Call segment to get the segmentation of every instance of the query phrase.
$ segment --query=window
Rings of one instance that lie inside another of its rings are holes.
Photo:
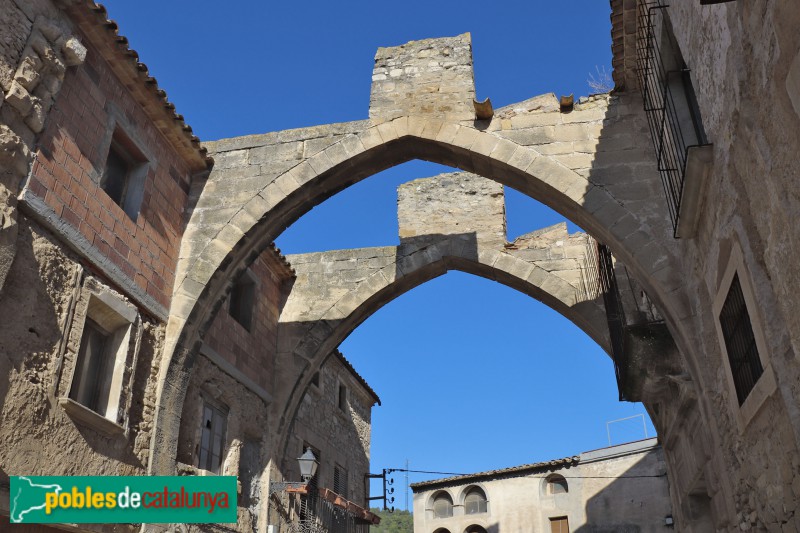
[[[487,499],[483,490],[478,487],[473,487],[467,492],[464,503],[465,507],[465,514],[475,514],[487,512]]]
[[[347,470],[340,466],[337,463],[334,467],[333,491],[338,494],[347,498],[348,496],[348,475]]]
[[[754,387],[763,372],[754,333],[737,272],[734,276],[719,315],[719,320],[724,340],[739,405],[741,406]]]
[[[96,412],[104,414],[108,401],[110,380],[107,379],[111,364],[112,354],[108,353],[106,349],[111,343],[110,339],[111,335],[91,319],[87,319],[85,325],[72,388],[70,392],[70,398]]]
[[[759,411],[767,399],[777,391],[777,382],[770,361],[770,354],[765,331],[751,276],[753,272],[749,268],[738,240],[734,239],[731,243],[730,255],[719,283],[713,306],[714,313],[717,318],[714,322],[722,358],[722,369],[728,382],[728,399],[732,414],[736,418],[739,429],[742,433]]]
[[[662,0],[639,3],[639,25],[637,31],[637,53],[639,82],[657,161],[657,168],[661,175],[675,237],[690,237],[694,235],[700,208],[700,196],[712,156],[712,149],[706,137],[691,79],[691,72],[684,60],[672,30],[672,25],[668,13],[668,5]]]
[[[245,271],[234,284],[231,291],[229,299],[229,314],[248,331],[251,331],[254,304],[256,283],[254,277],[250,271]]]
[[[472,525],[466,529],[466,533],[487,533],[486,529],[478,525]]]
[[[147,159],[123,131],[118,126],[114,131],[100,182],[100,186],[113,201],[122,208],[129,218],[135,221],[138,215],[143,195],[144,181],[148,170]]]
[[[312,385],[318,388],[320,387],[320,374],[321,373],[317,372],[312,376],[311,383]]]
[[[59,401],[70,416],[105,433],[118,433],[123,431],[126,420],[126,398],[123,394],[123,385],[130,376],[130,367],[136,355],[139,322],[136,308],[125,302],[93,281],[87,281],[88,287],[84,289],[85,319],[74,335],[80,335],[80,341],[68,392]]]
[[[568,493],[568,484],[565,478],[562,476],[556,474],[551,476],[547,480],[547,493],[551,495]]]
[[[203,415],[201,425],[201,439],[199,448],[198,463],[199,468],[218,474],[220,469],[224,449],[227,415],[226,410],[209,402],[204,402],[203,409]]]
[[[562,517],[556,517],[550,518],[551,533],[569,533],[568,517],[564,516]]]
[[[452,499],[448,493],[444,492],[440,492],[434,497],[433,504],[434,518],[445,518],[453,516],[453,504]]]
[[[345,411],[347,410],[347,390],[346,386],[340,383],[338,391],[338,405],[340,410]]]

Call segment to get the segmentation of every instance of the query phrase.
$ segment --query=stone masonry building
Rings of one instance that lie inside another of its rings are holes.
[[[414,533],[481,533],[513,531],[540,531],[544,533],[632,532],[649,533],[669,531],[672,515],[663,451],[655,438],[586,452],[572,457],[411,484],[414,495]]]
[[[494,110],[489,102],[476,102],[470,34],[380,48],[376,54],[367,119],[200,143],[101,6],[90,0],[0,0],[0,491],[0,515],[8,514],[7,476],[18,474],[176,474],[202,470],[240,473],[242,484],[239,530],[264,532],[285,523],[288,503],[270,495],[270,482],[291,479],[299,445],[308,444],[332,461],[320,473],[322,485],[343,478],[358,508],[358,472],[365,464],[367,413],[375,397],[336,353],[337,346],[365,319],[395,297],[453,268],[502,282],[544,302],[585,330],[614,360],[621,398],[643,401],[660,435],[676,527],[683,531],[797,531],[800,494],[800,316],[798,312],[800,188],[800,10],[792,2],[696,0],[611,0],[614,90],[575,101],[546,94]],[[343,188],[410,159],[425,159],[464,170],[400,187],[400,246],[282,256],[270,245],[287,226]],[[545,203],[587,232],[571,235],[560,225],[506,243],[500,184]],[[330,453],[312,405],[333,399],[343,381],[350,412],[334,426],[360,455]],[[84,525],[81,530],[136,530],[138,526]],[[204,432],[220,445],[202,446]]]

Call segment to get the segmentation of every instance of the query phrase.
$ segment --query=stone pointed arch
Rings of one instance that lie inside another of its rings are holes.
[[[278,383],[289,385],[276,390],[279,405],[284,405],[277,427],[279,441],[284,449],[288,444],[288,428],[314,375],[345,338],[366,319],[388,303],[417,287],[454,269],[495,281],[535,298],[570,320],[608,352],[610,348],[604,306],[586,288],[581,270],[590,239],[585,233],[567,235],[566,224],[549,229],[551,234],[539,241],[538,252],[558,251],[556,260],[549,259],[553,254],[543,254],[537,260],[525,255],[528,249],[508,249],[500,242],[486,242],[476,238],[476,232],[426,237],[396,246],[345,250],[286,256],[298,274],[279,321],[280,359],[286,361],[306,361],[307,365],[298,375],[293,368],[278,369]],[[564,254],[564,239],[569,239],[569,252]],[[325,271],[323,282],[316,274]]]
[[[291,223],[333,194],[381,170],[416,158],[465,169],[509,186],[548,205],[606,243],[642,283],[673,329],[679,330],[680,319],[689,315],[676,290],[680,285],[673,245],[667,237],[670,233],[669,219],[658,193],[660,186],[647,137],[636,133],[637,126],[646,131],[644,121],[629,103],[605,96],[577,107],[568,114],[562,113],[551,94],[498,110],[491,121],[467,120],[465,116],[423,115],[416,108],[398,116],[372,115],[371,120],[226,140],[208,145],[217,162],[197,200],[182,241],[159,378],[149,472],[166,474],[172,470],[177,428],[187,381],[199,339],[226,295],[230,281]]]
[[[482,131],[469,124],[419,117],[402,117],[376,125],[363,122],[340,126],[341,133],[324,149],[276,173],[273,166],[282,143],[265,146],[262,139],[224,141],[211,147],[228,155],[211,174],[190,218],[183,240],[160,374],[153,451],[171,449],[174,436],[184,386],[198,339],[225,296],[230,281],[294,220],[338,191],[378,171],[417,158],[462,168],[509,186],[545,203],[608,244],[643,283],[669,320],[676,305],[665,298],[678,286],[672,253],[654,233],[669,234],[668,217],[656,200],[631,203],[635,210],[627,208],[626,188],[602,181],[602,176],[615,177],[613,165],[599,169],[595,180],[591,167],[584,173],[533,147],[502,137],[502,131]],[[151,463],[151,472],[170,470],[167,454]],[[273,162],[254,170],[249,162],[257,156]],[[314,131],[299,131],[294,136],[312,136]],[[593,130],[591,120],[581,127],[587,132]],[[646,147],[639,147],[643,160],[648,158]],[[228,152],[242,152],[235,157]]]

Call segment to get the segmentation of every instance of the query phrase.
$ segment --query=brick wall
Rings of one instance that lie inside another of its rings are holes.
[[[279,264],[280,260],[273,249],[268,249],[251,265],[250,270],[257,280],[255,300],[250,331],[246,329],[229,314],[228,300],[221,308],[204,338],[207,343],[224,358],[265,390],[272,393],[272,379],[274,372],[277,343],[277,324],[283,300],[282,285],[285,274],[280,272],[284,267]]]
[[[168,309],[180,240],[183,230],[183,210],[186,205],[189,185],[189,167],[165,139],[122,83],[114,75],[105,61],[86,39],[82,39],[88,49],[86,63],[78,68],[69,70],[47,121],[28,186],[30,192],[44,200],[56,216],[79,232],[101,256],[108,259],[133,282],[163,307]],[[99,187],[115,120],[147,156],[149,162],[139,216],[135,222]]]

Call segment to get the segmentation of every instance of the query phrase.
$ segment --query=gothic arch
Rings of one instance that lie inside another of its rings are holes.
[[[471,234],[444,236],[439,241],[405,249],[409,247],[364,249],[308,254],[310,262],[299,256],[288,256],[289,262],[295,261],[298,276],[279,323],[279,338],[296,341],[291,345],[281,345],[282,360],[308,361],[308,365],[300,375],[279,374],[279,383],[294,382],[291,389],[277,393],[286,400],[278,424],[278,433],[282,448],[288,444],[287,430],[315,372],[319,371],[326,359],[355,328],[385,305],[409,291],[453,269],[495,281],[535,298],[570,320],[608,352],[610,348],[605,313],[602,303],[586,293],[584,289],[565,280],[557,269],[549,271],[531,261],[524,260],[505,251],[477,246]],[[364,279],[347,292],[342,293],[342,284],[336,282],[342,273],[352,276],[352,270],[337,271],[335,266],[329,268],[326,275],[330,285],[321,288],[304,278],[303,271],[319,264],[330,264],[330,256],[336,256],[343,265],[352,265],[350,258],[371,254],[393,257],[393,261],[383,267],[364,272]],[[329,300],[320,295],[337,295]]]
[[[283,229],[336,192],[384,169],[417,158],[462,168],[509,186],[550,206],[608,245],[641,282],[675,329],[686,312],[674,295],[680,281],[674,272],[675,260],[668,241],[659,237],[670,233],[667,215],[657,199],[628,201],[627,188],[614,186],[612,162],[602,168],[574,169],[554,156],[545,155],[535,146],[512,140],[504,130],[479,129],[474,122],[456,122],[434,117],[404,116],[376,124],[369,121],[330,126],[330,141],[324,149],[281,166],[274,163],[284,145],[274,142],[280,137],[235,139],[210,146],[218,155],[219,168],[212,171],[194,209],[183,238],[160,372],[150,472],[170,472],[183,396],[200,337],[223,300],[231,282]],[[569,123],[553,127],[555,132],[564,127],[565,135],[579,126],[599,138],[610,110],[591,109],[583,124],[577,110]],[[298,138],[320,136],[319,127],[289,132]],[[641,159],[649,161],[649,148],[641,144]],[[250,162],[260,158],[268,163],[253,166]],[[657,175],[644,177],[657,184]],[[620,165],[629,165],[631,154]]]

